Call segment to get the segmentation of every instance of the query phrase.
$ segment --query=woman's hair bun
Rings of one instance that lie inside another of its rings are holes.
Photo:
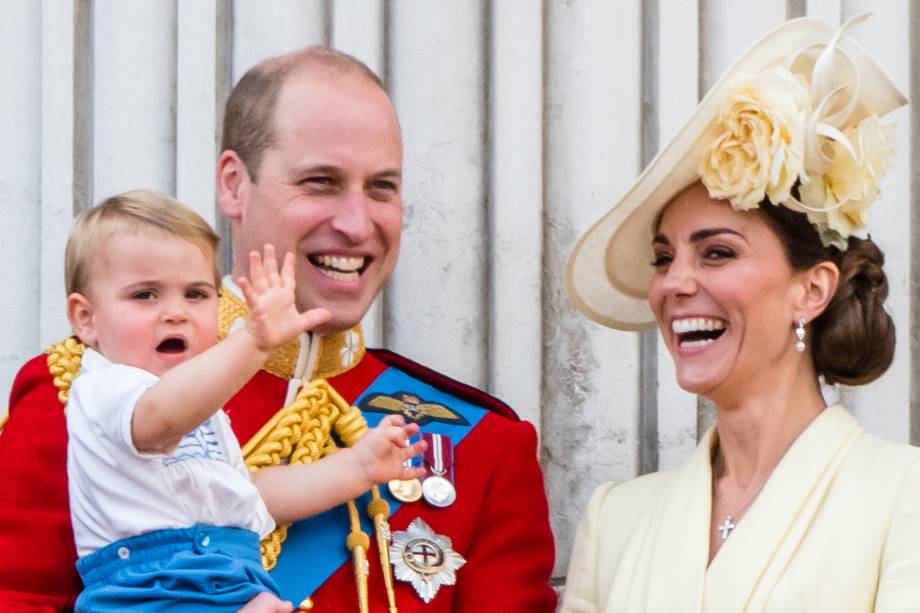
[[[825,311],[811,325],[811,352],[817,373],[823,375],[828,384],[861,385],[875,380],[887,370],[893,360],[895,345],[895,324],[883,305],[888,295],[888,283],[883,267],[885,257],[872,240],[850,237],[847,249],[834,258],[840,272],[838,288]]]

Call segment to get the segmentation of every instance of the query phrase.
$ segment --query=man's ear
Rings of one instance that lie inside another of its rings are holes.
[[[237,221],[241,218],[243,212],[244,194],[250,182],[246,167],[236,152],[232,150],[225,150],[220,155],[217,166],[217,198],[223,213],[228,220]]]
[[[838,267],[830,261],[823,261],[800,273],[801,292],[795,308],[796,314],[796,320],[801,319],[811,322],[823,313],[836,292],[838,286],[840,273]]]
[[[79,293],[72,293],[67,297],[66,308],[66,314],[74,332],[85,345],[96,347],[97,340],[94,317],[94,309],[92,303],[83,295]]]

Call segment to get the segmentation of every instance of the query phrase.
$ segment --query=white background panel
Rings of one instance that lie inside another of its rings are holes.
[[[487,385],[486,345],[488,334],[487,299],[488,259],[484,195],[487,169],[484,156],[485,78],[482,69],[484,47],[483,32],[484,11],[472,3],[437,4],[424,1],[394,3],[390,17],[390,32],[389,83],[403,129],[405,147],[403,235],[398,274],[390,282],[386,301],[385,336],[390,346],[451,375],[481,386]],[[418,95],[420,83],[428,94]]]
[[[639,3],[610,3],[599,1],[549,5],[546,124],[547,129],[544,324],[544,382],[543,445],[553,527],[560,541],[555,574],[564,575],[575,525],[594,486],[605,479],[625,479],[635,474],[637,468],[638,382],[638,335],[609,331],[577,314],[564,296],[562,273],[568,252],[575,240],[630,185],[640,167],[640,84],[641,48]]]
[[[665,144],[694,108],[697,99],[745,48],[791,13],[820,17],[836,23],[870,9],[877,14],[852,34],[906,92],[918,59],[910,57],[910,9],[908,0],[762,0],[758,2],[658,0],[656,5],[632,1],[463,2],[314,0],[183,2],[124,0],[0,1],[0,37],[14,52],[0,58],[2,147],[0,151],[0,255],[8,264],[0,274],[0,412],[18,366],[64,335],[63,247],[75,209],[126,188],[151,187],[177,195],[227,232],[214,207],[214,164],[222,103],[229,87],[254,63],[273,54],[325,42],[355,54],[385,78],[400,116],[406,145],[403,249],[396,273],[366,321],[368,344],[389,347],[457,378],[497,393],[537,426],[557,545],[556,578],[563,579],[576,522],[593,487],[602,481],[628,479],[639,471],[639,439],[655,435],[654,420],[640,421],[639,406],[657,406],[658,462],[663,469],[680,465],[695,446],[698,399],[677,387],[669,354],[658,339],[657,382],[641,391],[638,334],[610,332],[577,314],[564,296],[561,273],[574,240],[623,194],[640,171],[650,133]],[[892,312],[900,339],[892,371],[870,386],[841,393],[868,430],[902,441],[909,437],[912,370],[910,288],[919,282],[910,269],[912,243],[910,109],[898,111],[898,153],[873,209],[873,235],[887,253]],[[643,68],[652,68],[649,105],[642,109]]]

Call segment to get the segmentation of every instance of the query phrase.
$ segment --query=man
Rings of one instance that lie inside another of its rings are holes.
[[[420,424],[432,448],[425,460],[430,475],[422,482],[396,482],[348,505],[277,531],[263,543],[263,558],[286,599],[321,610],[420,611],[554,611],[556,597],[548,584],[554,554],[534,429],[497,400],[392,353],[365,349],[359,323],[396,263],[401,231],[402,144],[396,113],[377,76],[354,58],[331,50],[309,49],[262,62],[245,75],[228,99],[217,179],[219,203],[233,230],[234,274],[244,271],[247,253],[270,243],[297,256],[298,307],[328,307],[334,318],[313,335],[273,352],[263,368],[225,407],[252,470],[280,462],[312,461],[361,435],[364,419],[372,425],[388,413],[399,413]],[[0,610],[67,610],[79,589],[67,502],[63,405],[71,378],[78,372],[81,346],[72,339],[25,364],[13,386],[9,419],[0,438]],[[224,335],[246,315],[237,287],[227,278],[221,300],[221,331]]]

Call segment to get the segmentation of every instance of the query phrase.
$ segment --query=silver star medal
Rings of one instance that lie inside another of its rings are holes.
[[[456,581],[456,571],[466,563],[465,559],[452,549],[451,538],[437,534],[419,517],[412,521],[407,530],[394,532],[389,550],[391,559],[397,579],[411,584],[422,599],[427,604],[433,599],[442,585],[454,585]]]

